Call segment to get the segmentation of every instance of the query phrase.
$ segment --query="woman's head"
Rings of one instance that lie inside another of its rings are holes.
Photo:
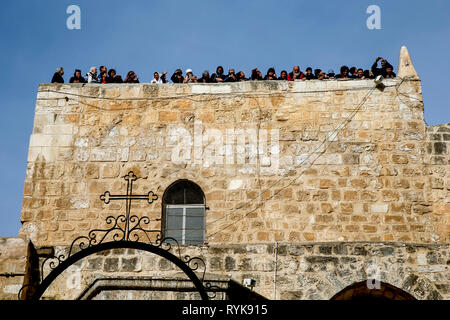
[[[342,66],[340,70],[341,75],[347,76],[349,72],[349,68],[346,66]]]

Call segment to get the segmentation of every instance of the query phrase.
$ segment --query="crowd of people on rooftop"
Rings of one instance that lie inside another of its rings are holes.
[[[393,67],[385,58],[377,57],[370,70],[354,67],[342,66],[338,75],[332,70],[324,71],[320,69],[314,69],[307,67],[303,73],[298,65],[294,66],[291,72],[282,69],[278,77],[273,67],[268,69],[264,77],[261,71],[257,68],[252,69],[248,78],[243,71],[236,72],[234,68],[229,68],[227,75],[222,66],[218,66],[215,73],[210,75],[208,70],[203,71],[201,77],[194,76],[192,69],[186,69],[184,75],[182,69],[177,69],[169,79],[174,83],[211,83],[234,82],[254,80],[283,80],[287,81],[302,80],[321,80],[344,79],[373,79],[380,75],[387,79],[397,77],[393,70]],[[98,70],[97,67],[91,67],[88,73],[83,78],[81,69],[76,69],[73,76],[70,78],[69,83],[140,83],[139,79],[134,71],[129,71],[124,79],[117,73],[115,69],[109,69],[105,66],[101,66]],[[158,73],[154,71],[153,78],[149,83],[168,83],[167,72]],[[55,71],[51,83],[64,83],[64,70],[61,66]],[[380,61],[380,67],[377,65]]]

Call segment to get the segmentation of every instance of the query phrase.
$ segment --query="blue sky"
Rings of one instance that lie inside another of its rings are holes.
[[[369,68],[377,56],[385,56],[396,68],[401,45],[406,45],[422,80],[425,108],[425,119],[428,125],[450,122],[450,92],[447,79],[450,73],[450,0],[417,1],[413,0],[380,1],[350,0],[343,1],[327,0],[149,0],[2,0],[0,15],[0,58],[3,74],[0,80],[1,111],[0,124],[0,161],[1,167],[0,198],[0,236],[16,236],[20,227],[20,214],[29,140],[33,125],[35,102],[38,84],[49,82],[56,67],[63,66],[66,72],[64,76],[67,83],[75,68],[81,68],[85,74],[90,66],[104,65],[115,68],[123,77],[130,70],[134,70],[143,82],[150,82],[154,71],[166,71],[170,74],[177,68],[192,68],[197,75],[207,68],[212,73],[218,65],[243,71],[248,75],[251,68],[258,67],[264,74],[269,67],[275,67],[277,74],[283,69],[289,70],[298,63],[303,71],[307,67],[338,70],[341,65]],[[366,27],[367,7],[374,4],[381,7],[381,30],[370,30]],[[67,7],[74,4],[81,8],[81,30],[68,30],[66,26]]]

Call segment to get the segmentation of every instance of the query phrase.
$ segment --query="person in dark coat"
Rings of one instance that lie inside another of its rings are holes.
[[[321,69],[315,69],[314,71],[314,75],[316,79],[318,79],[322,71]]]
[[[309,68],[306,68],[305,79],[308,80],[312,80],[316,79],[315,75],[314,75],[311,67],[307,67]]]
[[[369,70],[364,70],[364,75],[365,79],[374,79],[373,73]]]
[[[342,66],[340,70],[340,74],[339,74],[335,77],[338,79],[348,79],[349,77],[349,68],[346,66]]]
[[[264,80],[277,80],[277,75],[276,77],[275,69],[272,67],[268,69],[267,73],[264,77]]]
[[[386,65],[386,70],[384,75],[383,76],[383,77],[388,79],[391,78],[395,78],[396,76],[396,75],[393,71],[393,66],[389,64]]]
[[[109,70],[108,71],[108,77],[106,77],[106,83],[123,83],[122,77],[116,73],[115,69],[111,69]]]
[[[358,78],[357,71],[359,70],[355,67],[351,67],[349,70],[349,78],[356,79],[354,78]]]
[[[205,70],[204,72],[203,70],[202,77],[198,79],[198,83],[211,83],[214,81],[211,78],[208,70]]]
[[[237,75],[235,74],[235,70],[231,68],[230,70],[229,68],[229,72],[227,76],[224,81],[225,82],[234,82],[238,81]]]
[[[387,60],[381,57],[377,57],[376,61],[374,63],[371,68],[372,73],[374,77],[378,77],[376,76],[381,75],[385,78],[387,66],[392,66]],[[381,59],[381,68],[378,68],[378,61],[380,61]]]
[[[85,83],[87,82],[85,78],[81,76],[81,70],[77,69],[76,69],[74,73],[74,76],[70,78],[69,83]]]
[[[245,73],[243,71],[239,71],[237,75],[238,79],[238,81],[245,81],[249,80],[245,77]]]
[[[224,74],[224,70],[222,66],[218,66],[216,69],[216,73],[213,73],[211,77],[213,81],[214,82],[224,82],[226,78],[226,75]]]
[[[124,79],[124,83],[139,83],[139,80],[137,76],[134,71],[129,71],[127,75],[125,81]]]
[[[287,80],[288,75],[286,70],[282,70],[280,74],[280,78],[279,76],[278,80],[286,80],[287,82],[288,78]]]
[[[63,67],[58,67],[60,68],[57,68],[55,73],[54,74],[52,78],[51,83],[64,83],[64,79],[63,79],[62,75],[64,75],[64,71]]]
[[[327,74],[328,78],[328,79],[332,80],[330,79],[335,79],[336,77],[335,73],[333,69],[329,69]]]
[[[174,83],[182,83],[184,82],[184,78],[182,74],[182,70],[181,69],[177,69],[173,74],[171,77],[171,81]]]
[[[259,68],[256,68],[252,70],[251,79],[252,80],[263,80],[263,78],[261,72],[257,69]]]

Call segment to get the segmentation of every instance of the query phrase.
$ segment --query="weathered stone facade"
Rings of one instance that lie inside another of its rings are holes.
[[[162,196],[168,186],[179,179],[189,179],[200,186],[206,197],[206,246],[183,249],[197,251],[208,261],[208,272],[240,281],[245,277],[256,278],[255,292],[273,299],[274,242],[280,243],[277,299],[329,299],[345,287],[367,278],[363,267],[375,263],[380,266],[383,281],[402,289],[419,299],[449,298],[450,170],[450,124],[427,127],[424,120],[421,86],[406,50],[402,49],[399,72],[404,78],[383,80],[383,87],[374,88],[373,80],[279,82],[264,81],[217,84],[146,84],[124,85],[43,84],[39,86],[33,132],[31,136],[21,218],[23,225],[19,236],[31,240],[34,246],[67,246],[77,237],[92,229],[105,227],[105,217],[122,214],[126,205],[120,202],[105,204],[98,197],[105,192],[124,193],[126,185],[122,178],[132,169],[140,179],[136,181],[136,193],[155,192],[160,198],[152,204],[133,202],[132,211],[138,216],[149,216],[153,221],[149,228],[161,229]],[[120,272],[129,257],[98,256],[95,271],[107,274],[113,258]],[[145,269],[142,256],[133,256],[140,266],[139,275],[149,276],[160,269]],[[54,290],[51,296],[66,299],[65,292]],[[79,267],[90,269],[88,260]]]
[[[279,243],[276,261],[277,269],[275,289],[278,299],[330,299],[339,292],[356,282],[365,281],[372,276],[374,271],[379,272],[379,279],[407,292],[417,299],[450,299],[450,291],[448,265],[449,257],[449,245],[425,245],[394,243],[375,243],[371,242],[333,243]],[[163,258],[135,250],[123,249],[106,251],[84,259],[62,274],[46,292],[44,298],[69,299],[78,298],[86,288],[97,278],[113,278],[126,279],[130,277],[184,279],[182,272],[172,264]],[[255,280],[255,291],[268,299],[274,299],[275,244],[253,244],[243,245],[237,244],[225,245],[195,246],[183,247],[182,255],[197,256],[205,259],[207,266],[206,279],[219,280],[230,279],[242,284],[244,278],[251,278]],[[171,293],[157,291],[152,297],[168,299]],[[139,290],[128,293],[128,298],[139,299]],[[174,293],[179,298],[186,299],[188,294]],[[80,279],[79,283],[72,279]]]

